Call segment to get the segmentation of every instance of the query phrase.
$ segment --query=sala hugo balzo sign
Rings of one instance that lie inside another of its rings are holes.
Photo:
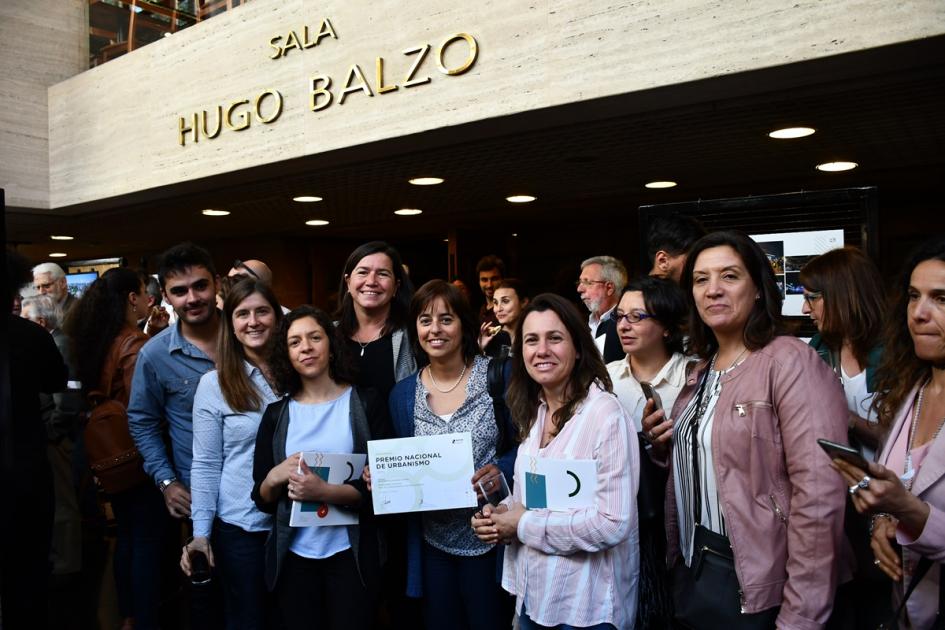
[[[312,112],[323,110],[334,104],[343,105],[348,97],[359,92],[371,97],[430,83],[432,65],[445,76],[456,76],[466,73],[478,58],[478,45],[473,36],[467,33],[457,33],[447,37],[435,48],[428,43],[402,50],[406,63],[397,64],[397,73],[386,71],[384,57],[377,56],[373,67],[366,70],[356,63],[349,67],[340,85],[329,74],[316,74],[310,77],[308,83],[309,108]],[[266,125],[277,121],[283,112],[284,97],[277,89],[266,89],[251,99],[241,99],[184,117],[178,117],[178,142],[183,147],[189,138],[195,143],[202,139],[215,139],[224,130],[241,131],[250,128],[253,122]],[[324,18],[317,30],[304,26],[300,32],[291,29],[286,35],[273,36],[268,42],[272,52],[269,59],[276,60],[284,58],[294,50],[302,51],[339,39],[329,19]],[[454,46],[465,46],[466,54],[462,63],[453,67],[446,67],[446,51]]]

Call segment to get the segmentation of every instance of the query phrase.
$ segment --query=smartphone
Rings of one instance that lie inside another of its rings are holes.
[[[649,382],[641,381],[640,385],[646,399],[654,401],[654,412],[663,409],[661,398]]]
[[[868,462],[857,450],[847,445],[837,443],[824,439],[817,439],[818,443],[831,459],[841,459],[865,471],[868,471]]]

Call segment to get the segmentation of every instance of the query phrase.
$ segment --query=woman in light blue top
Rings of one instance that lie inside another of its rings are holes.
[[[252,470],[257,431],[264,411],[268,405],[278,399],[273,387],[269,359],[272,342],[282,318],[281,308],[270,287],[252,279],[237,282],[230,290],[224,302],[223,328],[218,368],[202,377],[195,395],[193,413],[192,514],[194,539],[183,550],[181,565],[185,573],[191,574],[189,554],[195,550],[205,553],[223,586],[226,629],[252,629],[266,627],[268,614],[267,591],[264,582],[265,540],[271,528],[271,516],[257,509],[251,497],[253,485]]]

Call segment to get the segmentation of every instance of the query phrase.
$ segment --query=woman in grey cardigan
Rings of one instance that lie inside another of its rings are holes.
[[[327,314],[310,306],[298,307],[285,317],[272,358],[273,370],[280,389],[289,395],[266,408],[257,437],[253,469],[254,485],[252,496],[260,510],[275,514],[272,532],[266,544],[266,583],[273,590],[286,627],[302,627],[318,620],[319,626],[330,628],[373,628],[381,553],[380,537],[374,523],[370,495],[361,479],[333,485],[312,472],[301,458],[302,451],[318,451],[330,453],[367,453],[367,441],[389,435],[389,420],[385,403],[372,391],[353,386],[346,348]],[[359,525],[290,528],[291,501],[314,501],[343,506],[359,512]]]

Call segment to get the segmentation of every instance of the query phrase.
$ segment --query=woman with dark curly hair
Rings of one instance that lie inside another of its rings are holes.
[[[613,393],[610,378],[587,325],[572,303],[559,296],[545,293],[534,298],[523,312],[520,333],[516,339],[508,402],[523,439],[517,454],[512,499],[494,510],[488,505],[470,521],[479,539],[485,544],[510,543],[504,558],[503,587],[515,596],[520,629],[553,628],[632,628],[635,620],[639,559],[636,500],[640,452],[632,421]],[[591,459],[597,463],[592,505],[564,510],[549,510],[526,492],[528,485],[544,487],[544,476],[535,473],[538,461],[546,459]]]
[[[72,341],[76,367],[84,392],[99,391],[108,399],[117,401],[127,407],[138,352],[149,338],[137,328],[137,321],[148,314],[148,302],[143,283],[136,272],[127,268],[112,268],[91,284],[68,314],[63,328]],[[114,570],[119,611],[124,620],[124,627],[156,628],[159,599],[160,561],[163,528],[166,521],[166,513],[160,491],[150,483],[139,463],[137,481],[133,487],[111,494],[109,498],[117,524],[117,542],[114,560]]]
[[[939,237],[920,246],[907,261],[896,287],[896,302],[884,336],[884,356],[877,373],[877,395],[875,403],[881,426],[888,428],[888,436],[876,463],[870,463],[866,470],[838,459],[833,461],[849,485],[856,510],[873,515],[872,545],[879,568],[899,583],[894,599],[902,604],[903,590],[914,584],[915,590],[900,610],[900,626],[921,629],[940,626],[942,619],[940,605],[941,564],[945,559],[945,438],[941,431],[945,422],[945,239]]]
[[[375,392],[352,385],[354,378],[345,344],[326,312],[304,305],[286,314],[276,339],[270,364],[278,387],[287,397],[266,407],[259,429],[254,452],[252,498],[260,510],[275,515],[270,536],[266,542],[265,577],[268,588],[275,591],[278,607],[288,628],[308,627],[317,619],[320,626],[334,630],[373,628],[380,563],[380,541],[366,484],[359,478],[342,484],[328,483],[310,469],[301,457],[304,450],[328,453],[367,453],[367,441],[389,436],[389,419],[385,403]],[[343,506],[358,513],[360,524],[347,526],[289,527],[292,501],[319,502]]]

